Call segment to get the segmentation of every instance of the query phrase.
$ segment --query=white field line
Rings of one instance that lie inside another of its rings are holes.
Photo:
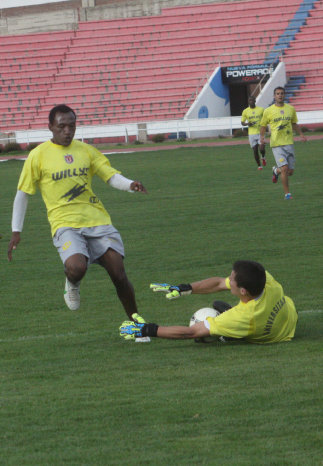
[[[18,158],[17,156],[17,158],[13,156],[14,157],[6,158],[0,158],[0,162],[4,162],[12,160],[19,160],[24,161],[28,158],[26,157],[22,158],[20,157]]]
[[[70,332],[59,334],[37,335],[28,335],[14,338],[0,339],[0,343],[12,343],[28,341],[39,340],[44,340],[54,338],[52,339],[80,337],[84,336],[85,337],[104,334],[104,330],[98,330],[100,331],[84,332],[76,333],[78,332]],[[309,315],[315,313],[323,313],[323,310],[319,309],[320,310],[316,310],[312,309],[314,310],[309,310],[299,311],[299,315]]]
[[[83,332],[78,333],[76,332],[70,332],[59,334],[37,335],[29,335],[13,338],[4,339],[0,339],[0,343],[5,343],[20,342],[36,340],[43,340],[52,338],[56,339],[61,338],[65,338],[76,337],[85,336],[87,337],[93,335],[99,335],[103,333],[102,329],[101,331]]]
[[[6,158],[3,156],[4,157],[0,157],[0,162],[6,162],[12,160],[19,160],[24,161],[27,159],[27,155],[26,157],[17,157],[11,156],[13,157]],[[105,155],[122,154],[128,154],[133,153],[136,151],[128,150],[129,151],[125,150],[124,151],[120,151],[114,152],[113,151],[109,152],[101,152]]]
[[[299,311],[299,314],[305,314],[318,313],[322,313],[323,311],[323,310],[306,310],[302,311]]]
[[[105,155],[120,154],[124,154],[133,153],[136,151],[128,150],[128,151],[126,150],[124,151],[118,151],[112,152],[114,151],[108,152],[101,152]]]

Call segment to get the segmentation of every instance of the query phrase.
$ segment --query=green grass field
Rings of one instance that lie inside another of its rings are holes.
[[[286,294],[293,298],[300,315],[296,338],[290,343],[262,346],[229,343],[197,344],[191,341],[155,340],[148,344],[121,341],[117,329],[125,317],[111,282],[99,266],[90,267],[81,287],[82,304],[79,312],[68,311],[63,300],[64,278],[62,264],[52,244],[44,206],[38,193],[30,199],[21,243],[11,264],[5,260],[9,240],[12,205],[22,161],[11,161],[0,164],[1,182],[1,316],[0,337],[1,415],[0,419],[1,465],[280,465],[322,465],[322,357],[323,303],[322,270],[322,188],[323,154],[321,141],[296,143],[297,167],[291,182],[292,201],[284,201],[281,183],[273,185],[271,181],[272,156],[268,148],[268,166],[261,172],[257,171],[250,149],[247,145],[110,155],[110,162],[127,177],[141,180],[149,191],[149,195],[133,195],[108,188],[99,179],[94,182],[95,193],[102,199],[125,243],[127,273],[135,287],[140,312],[147,320],[163,324],[187,324],[194,310],[211,305],[215,296],[191,296],[168,302],[163,295],[151,293],[148,286],[151,281],[188,282],[214,275],[227,276],[235,259],[245,258],[259,261],[283,284]],[[233,304],[237,301],[228,291],[216,296]]]

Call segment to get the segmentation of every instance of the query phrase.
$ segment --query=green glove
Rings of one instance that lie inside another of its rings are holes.
[[[179,296],[188,295],[192,293],[192,288],[190,284],[181,284],[177,286],[175,286],[165,283],[151,283],[150,286],[150,290],[151,288],[154,292],[158,292],[161,291],[166,292],[166,298],[172,300],[170,299],[175,299],[181,297]]]
[[[120,336],[124,337],[127,340],[135,340],[136,337],[143,337],[142,332],[143,327],[147,324],[130,321],[124,321],[120,327],[119,328]]]
[[[121,337],[123,337],[127,340],[135,340],[136,338],[149,337],[157,337],[158,324],[148,323],[150,324],[130,321],[124,321],[119,328],[119,332]]]

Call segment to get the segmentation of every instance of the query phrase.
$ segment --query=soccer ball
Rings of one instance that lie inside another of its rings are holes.
[[[208,317],[216,317],[221,314],[220,313],[220,312],[212,308],[211,308],[205,307],[207,308],[202,308],[196,311],[192,316],[189,323],[189,326],[193,326],[197,323],[202,322]],[[210,337],[196,338],[195,341],[197,343],[210,343],[216,341],[217,339],[216,337],[208,336]]]

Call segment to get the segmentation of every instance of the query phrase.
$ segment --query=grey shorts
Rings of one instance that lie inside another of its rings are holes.
[[[282,146],[272,147],[272,151],[276,162],[277,167],[281,167],[287,164],[289,169],[294,170],[295,166],[295,159],[294,146],[292,145],[286,145]]]
[[[260,134],[253,134],[249,135],[249,142],[251,147],[253,148],[255,145],[260,144]]]
[[[57,230],[53,238],[53,243],[59,254],[63,263],[71,256],[78,253],[82,254],[88,258],[88,264],[96,262],[98,263],[98,259],[110,248],[116,251],[124,257],[124,246],[119,232],[111,225],[101,225],[101,226],[77,228],[72,228],[64,227]]]

